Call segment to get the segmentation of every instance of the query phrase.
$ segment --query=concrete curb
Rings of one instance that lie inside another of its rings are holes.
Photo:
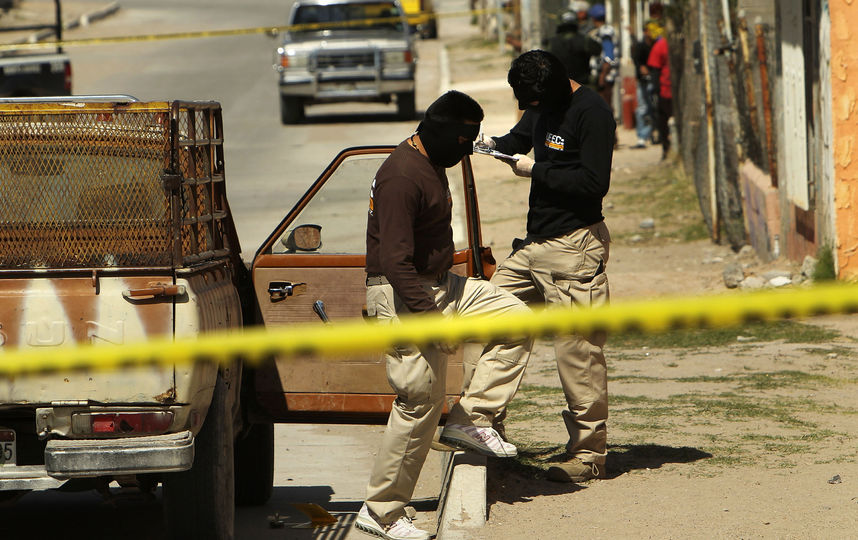
[[[116,13],[120,8],[118,2],[113,2],[105,6],[90,13],[85,13],[74,19],[63,24],[63,30],[68,30],[88,25],[93,22],[103,19]],[[11,41],[11,43],[35,43],[54,36],[54,31],[47,29],[31,34],[26,37]]]
[[[442,489],[439,498],[438,523],[436,540],[466,540],[470,532],[485,525],[487,513],[486,488],[486,469],[487,457],[465,452],[442,452]]]
[[[77,20],[69,22],[65,27],[65,29],[75,28],[79,26],[86,26],[91,23],[105,18],[114,14],[119,11],[120,7],[117,1],[112,3],[91,13],[81,15]]]
[[[486,485],[487,473],[486,469],[487,457],[472,453],[460,452],[442,452],[441,458],[442,482],[437,514],[438,520],[436,540],[467,540],[470,532],[485,525],[487,514]],[[441,42],[439,53],[439,96],[451,89],[449,57],[446,44]]]

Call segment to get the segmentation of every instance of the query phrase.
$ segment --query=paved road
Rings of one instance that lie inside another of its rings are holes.
[[[342,147],[371,143],[396,144],[413,131],[416,122],[398,122],[393,104],[345,104],[310,106],[307,112],[312,124],[283,127],[280,122],[275,72],[271,68],[276,41],[264,35],[243,36],[71,48],[75,93],[129,93],[141,99],[215,99],[224,106],[228,187],[245,258],[249,258],[295,200]],[[121,10],[114,16],[68,37],[87,37],[91,35],[135,35],[149,32],[164,33],[192,30],[255,27],[285,23],[291,2],[268,0],[185,0],[181,4],[165,0],[120,0]],[[437,88],[436,43],[426,41],[421,48],[421,89],[432,89],[418,94],[418,109],[429,102]]]
[[[275,73],[271,70],[275,41],[263,35],[69,47],[74,73],[74,94],[121,93],[144,99],[214,99],[223,104],[227,182],[245,258],[251,258],[258,245],[341,148],[370,143],[396,144],[413,131],[416,122],[396,122],[394,104],[353,104],[313,106],[306,111],[310,120],[306,125],[284,127],[280,124]],[[276,491],[268,506],[237,511],[235,536],[240,539],[361,538],[347,528],[325,532],[291,528],[270,529],[267,517],[279,511],[290,523],[305,521],[288,503],[317,501],[334,511],[353,512],[358,509],[381,428],[376,426],[322,426],[296,425],[276,427]],[[160,490],[152,500],[114,488],[108,501],[96,493],[29,493],[13,509],[1,508],[0,538],[29,538],[146,539],[164,537],[160,506]],[[290,3],[277,0],[120,0],[121,11],[105,20],[66,33],[66,39],[260,26],[285,23]],[[420,43],[418,111],[425,107],[437,91],[437,42]],[[440,486],[438,455],[432,452],[417,491],[420,508],[430,520]],[[67,11],[76,2],[69,0],[63,3]]]

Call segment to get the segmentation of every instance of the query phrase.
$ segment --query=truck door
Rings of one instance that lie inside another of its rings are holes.
[[[365,306],[365,236],[370,186],[377,170],[394,146],[349,148],[340,153],[325,170],[266,240],[256,254],[252,268],[254,289],[264,324],[270,329],[300,323],[323,324],[313,305],[321,300],[331,324],[348,319],[361,319]],[[328,359],[308,357],[279,357],[271,364],[255,371],[254,380],[258,399],[262,407],[278,421],[309,419],[336,421],[359,417],[362,421],[384,421],[394,397],[388,384],[383,354],[354,355]],[[467,156],[460,165],[447,171],[453,199],[454,273],[483,276],[493,270],[490,252],[481,248],[478,209],[470,161]],[[448,404],[460,394],[462,380],[462,353],[449,358],[447,379]]]

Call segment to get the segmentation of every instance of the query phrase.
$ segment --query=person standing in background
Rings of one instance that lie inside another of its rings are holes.
[[[614,85],[618,72],[619,63],[618,54],[618,48],[615,43],[615,32],[612,26],[605,24],[606,12],[603,4],[595,4],[588,10],[588,15],[593,24],[593,29],[590,33],[591,37],[601,45],[601,53],[593,66],[593,82],[597,91],[610,107],[613,115],[613,95]]]
[[[590,59],[601,54],[602,48],[600,44],[586,35],[579,32],[577,15],[571,12],[565,12],[561,18],[561,23],[557,28],[557,32],[548,44],[549,51],[560,59],[566,68],[568,78],[572,79],[586,86],[590,81]]]
[[[658,130],[663,152],[661,159],[665,160],[668,156],[671,145],[669,127],[669,119],[673,115],[671,78],[668,43],[665,36],[661,36],[654,43],[647,62],[647,66],[652,72],[652,77],[658,81],[658,93],[656,117]]]
[[[570,4],[570,11],[576,14],[578,20],[579,32],[585,35],[588,35],[592,29],[592,25],[590,21],[587,13],[590,7],[589,2],[582,0],[573,0]]]
[[[631,148],[645,148],[653,135],[654,114],[656,95],[656,82],[651,77],[647,63],[653,43],[661,34],[661,29],[656,22],[650,20],[645,27],[642,39],[633,44],[631,53],[635,68],[637,87],[637,106],[635,110],[635,123],[637,138],[637,143]]]

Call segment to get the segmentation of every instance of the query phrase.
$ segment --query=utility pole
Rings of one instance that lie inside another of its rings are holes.
[[[496,10],[496,17],[497,35],[499,51],[502,54],[505,50],[505,33],[503,27],[503,19],[502,0],[495,0]]]

